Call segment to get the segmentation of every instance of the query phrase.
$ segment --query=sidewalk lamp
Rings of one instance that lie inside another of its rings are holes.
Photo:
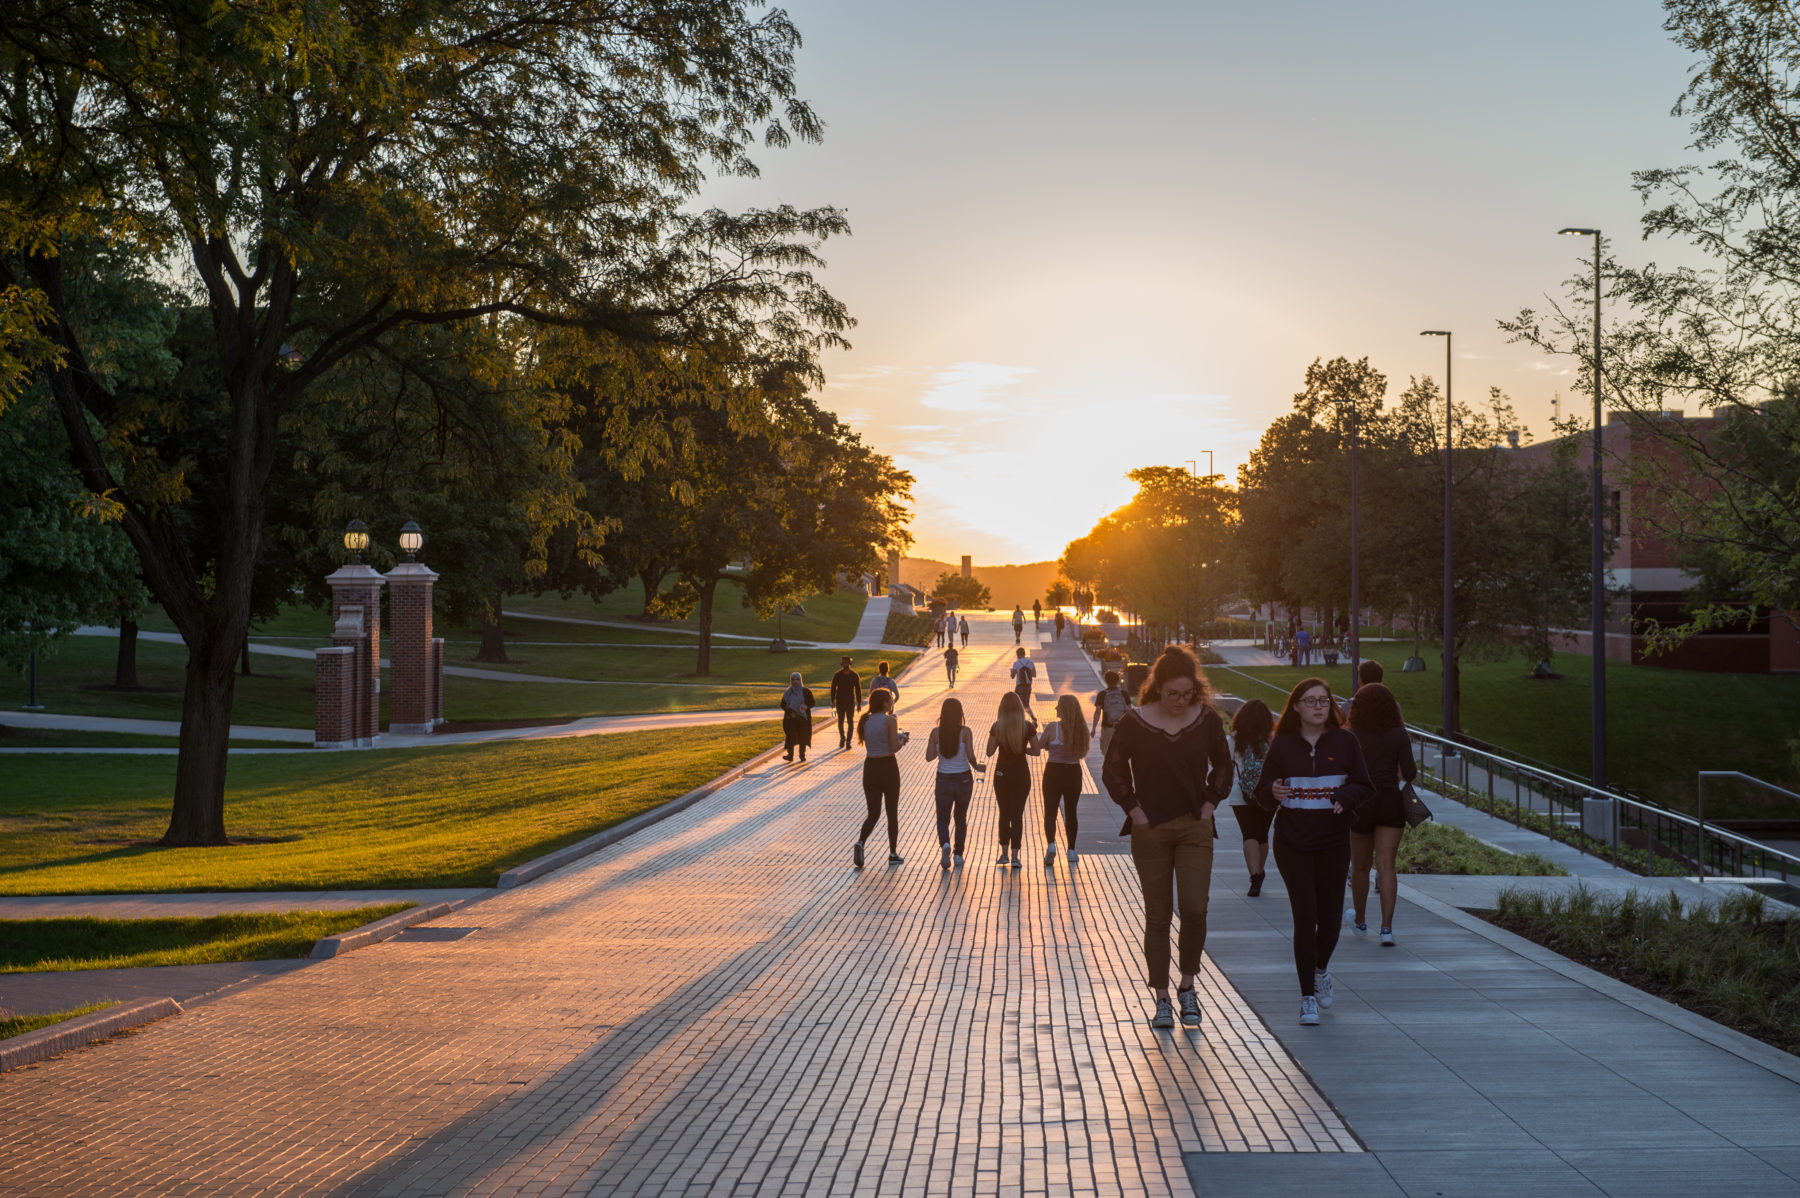
[[[351,555],[351,564],[362,564],[361,553],[368,547],[370,539],[366,524],[359,519],[353,519],[346,525],[343,535],[343,545]]]
[[[409,520],[402,526],[399,537],[399,545],[406,554],[408,563],[416,563],[416,553],[422,548],[424,539],[419,525],[414,520]]]
[[[1440,336],[1445,339],[1446,355],[1445,383],[1446,424],[1443,495],[1444,546],[1443,551],[1443,676],[1441,690],[1442,721],[1446,744],[1442,752],[1445,757],[1454,756],[1458,730],[1456,704],[1453,589],[1453,534],[1452,515],[1453,469],[1453,407],[1451,383],[1452,358],[1451,354],[1452,332],[1444,330],[1421,331],[1420,336]]]
[[[1591,603],[1591,734],[1592,754],[1591,781],[1595,790],[1604,792],[1607,786],[1606,699],[1606,597],[1605,590],[1604,501],[1602,455],[1601,268],[1601,233],[1600,229],[1570,227],[1559,230],[1559,235],[1592,236],[1594,245],[1593,412],[1592,458]]]

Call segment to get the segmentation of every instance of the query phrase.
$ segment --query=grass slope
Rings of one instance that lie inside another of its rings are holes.
[[[119,1005],[118,1001],[107,1001],[52,1013],[5,1017],[0,1017],[0,1039],[18,1036],[77,1017]]]
[[[22,756],[5,761],[0,796],[0,894],[48,894],[487,886],[508,868],[590,835],[690,790],[779,741],[778,725],[760,723],[388,752],[246,757],[231,762],[226,806],[228,831],[240,842],[226,847],[165,849],[151,843],[166,829],[175,764],[174,757],[110,756],[72,757]]]
[[[782,635],[789,640],[847,642],[853,638],[868,598],[859,592],[845,590],[804,599],[805,615],[784,614],[779,622]],[[579,595],[564,599],[555,595],[505,597],[504,610],[582,619],[636,622],[643,608],[643,588],[635,582],[596,601]],[[742,603],[743,588],[733,581],[722,582],[715,596],[713,632],[773,639],[778,627],[775,618],[763,619]],[[557,627],[540,621],[513,621],[507,631],[516,634],[525,629],[533,639],[544,639],[545,629]],[[674,630],[699,631],[693,616],[683,620],[657,621],[644,627],[666,633]]]
[[[1536,854],[1516,854],[1485,843],[1463,830],[1432,820],[1408,830],[1402,839],[1397,859],[1397,871],[1402,874],[1509,876],[1565,876],[1567,871]]]
[[[348,910],[239,913],[202,917],[137,919],[59,918],[0,921],[0,974],[221,963],[307,956],[315,942],[409,908],[413,903],[393,903]]]

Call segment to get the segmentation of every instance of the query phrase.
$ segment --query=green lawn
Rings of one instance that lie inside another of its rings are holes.
[[[1410,829],[1403,836],[1397,858],[1398,873],[1406,874],[1532,876],[1564,876],[1567,871],[1536,854],[1516,854],[1485,843],[1461,829],[1432,820]]]
[[[6,1017],[0,1017],[0,1039],[17,1036],[77,1017],[119,1005],[118,1001],[107,1001],[53,1013]]]
[[[784,615],[781,620],[781,634],[789,640],[847,642],[853,638],[868,598],[859,593],[847,590],[814,596],[804,601],[805,615]],[[565,600],[551,593],[541,596],[507,596],[503,605],[506,610],[593,620],[635,621],[642,609],[642,588],[636,582],[597,601],[578,595]],[[714,632],[772,638],[777,630],[775,619],[763,620],[753,610],[742,606],[742,588],[730,581],[721,584],[715,596]],[[535,639],[550,625],[535,621],[522,621],[508,631],[528,630]],[[682,621],[659,622],[650,628],[698,630],[693,617]]]
[[[59,918],[0,921],[0,974],[201,964],[308,956],[315,942],[413,907],[413,903],[394,903],[346,910],[238,913],[201,917],[136,919]]]
[[[1610,663],[1607,671],[1609,779],[1670,807],[1693,809],[1697,771],[1704,769],[1740,770],[1795,791],[1800,783],[1789,741],[1797,732],[1795,712],[1800,712],[1800,676],[1717,674]],[[1590,769],[1590,683],[1589,658],[1559,655],[1552,664],[1565,677],[1549,681],[1529,679],[1518,658],[1462,666],[1461,725],[1469,735],[1584,778]],[[1218,688],[1272,702],[1301,678],[1317,674],[1341,689],[1349,679],[1347,664],[1332,668],[1260,667],[1234,672],[1214,667],[1209,676]],[[1410,722],[1432,730],[1440,726],[1441,676],[1436,672],[1401,674],[1398,667],[1410,646],[1377,656],[1386,667],[1385,683],[1395,692]],[[1717,801],[1733,800],[1734,813],[1800,816],[1792,803],[1764,803],[1720,792]],[[1279,689],[1250,684],[1247,673]],[[1709,813],[1717,800],[1709,788]]]
[[[840,658],[847,652],[865,679],[874,674],[877,661],[888,660],[896,673],[914,654],[881,650],[797,650],[782,654],[770,654],[766,649],[713,651],[709,676],[705,680],[695,676],[696,651],[691,649],[659,649],[624,646],[595,645],[553,648],[509,647],[507,664],[460,662],[484,669],[595,681],[625,681],[730,685],[783,689],[790,671],[799,670],[811,685],[824,683],[839,667]],[[450,699],[450,685],[468,680],[451,678],[446,681],[446,701]],[[753,706],[756,699],[746,696],[741,706]]]
[[[0,894],[35,894],[487,886],[508,869],[678,796],[780,741],[778,725],[762,723],[386,752],[244,757],[231,762],[227,806],[228,847],[163,849],[151,843],[166,829],[175,758],[141,756],[19,756],[0,763]]]
[[[178,737],[142,734],[25,728],[0,724],[0,750],[19,748],[57,748],[72,747],[95,748],[173,748],[178,746]],[[235,748],[300,748],[305,746],[292,742],[235,738],[230,742]]]

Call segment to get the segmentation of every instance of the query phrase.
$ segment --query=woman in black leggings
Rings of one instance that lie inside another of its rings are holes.
[[[999,810],[999,835],[1000,853],[995,864],[1020,868],[1024,809],[1030,793],[1031,779],[1026,758],[1039,753],[1035,740],[1038,728],[1015,691],[1002,696],[996,721],[991,728],[985,755],[999,754],[992,783]]]
[[[1078,698],[1070,693],[1057,698],[1057,719],[1047,724],[1036,739],[1038,747],[1047,757],[1041,780],[1046,846],[1043,863],[1048,868],[1055,863],[1058,808],[1062,810],[1068,864],[1072,866],[1078,861],[1075,839],[1078,831],[1078,805],[1083,783],[1082,765],[1090,746],[1090,732]]]
[[[910,738],[898,729],[897,718],[891,713],[892,697],[886,690],[875,690],[870,693],[868,709],[858,720],[857,735],[867,749],[862,781],[867,807],[867,815],[853,849],[853,863],[858,870],[864,866],[865,843],[880,818],[885,804],[890,846],[889,865],[904,863],[897,851],[897,821],[900,780],[896,753]]]

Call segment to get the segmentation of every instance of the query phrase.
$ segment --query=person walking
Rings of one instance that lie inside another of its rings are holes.
[[[1041,626],[1041,616],[1042,608],[1040,599],[1034,598],[1033,609],[1033,619],[1034,631]]]
[[[1015,649],[1015,659],[1011,666],[1011,674],[1014,692],[1018,697],[1027,714],[1031,714],[1034,681],[1037,668],[1023,647]]]
[[[865,843],[885,810],[890,851],[888,861],[891,866],[905,863],[897,850],[900,777],[896,754],[909,740],[909,735],[899,729],[897,719],[891,711],[891,699],[886,691],[871,693],[868,711],[857,721],[856,732],[867,752],[861,779],[868,811],[853,849],[854,868],[863,869],[865,862]]]
[[[1016,605],[1012,617],[1012,624],[1015,635],[1015,644],[1022,644],[1022,634],[1024,617],[1022,608]]]
[[[803,685],[800,672],[792,672],[788,686],[779,703],[782,716],[786,761],[792,762],[797,747],[801,763],[806,760],[806,750],[811,742],[812,724],[811,713],[816,704],[813,693]]]
[[[1289,898],[1294,924],[1294,959],[1302,995],[1300,1023],[1314,1027],[1333,1002],[1333,982],[1328,965],[1339,938],[1350,854],[1349,835],[1354,813],[1368,798],[1373,790],[1357,736],[1343,727],[1327,681],[1315,677],[1302,680],[1290,693],[1280,717],[1254,793],[1258,802],[1275,810],[1273,834],[1275,860]]]
[[[1054,638],[1059,641],[1063,632],[1067,622],[1063,612],[1059,609],[1055,612],[1054,619]]]
[[[970,635],[970,627],[965,614],[959,618],[959,627],[962,646],[967,647]]]
[[[985,772],[985,765],[976,759],[972,734],[965,723],[962,705],[956,698],[946,698],[941,705],[939,721],[929,735],[926,750],[926,763],[936,762],[934,794],[941,867],[946,870],[964,865],[968,808],[974,785],[974,773]],[[954,842],[951,835],[952,817],[954,821]]]
[[[1376,870],[1380,909],[1380,945],[1394,946],[1393,921],[1397,895],[1397,852],[1406,830],[1405,807],[1401,784],[1416,779],[1417,771],[1401,708],[1391,690],[1380,682],[1368,682],[1358,688],[1350,704],[1348,725],[1360,745],[1373,789],[1373,797],[1357,812],[1350,833],[1350,874],[1353,934],[1367,935],[1366,913],[1371,860]]]
[[[944,659],[949,686],[954,689],[956,680],[960,654],[953,642],[945,650]]]
[[[1295,641],[1298,653],[1298,666],[1310,666],[1312,639],[1310,633],[1305,627],[1301,627],[1296,636]]]
[[[1183,1027],[1198,1028],[1202,1017],[1194,985],[1204,947],[1215,830],[1213,812],[1230,791],[1233,773],[1225,731],[1193,653],[1172,644],[1156,658],[1141,703],[1121,720],[1105,756],[1102,779],[1110,797],[1127,815],[1121,833],[1131,835],[1131,851],[1142,889],[1145,918],[1143,946],[1147,986],[1157,995],[1154,1028],[1173,1028],[1175,1019],[1169,996],[1170,930],[1177,904],[1180,910],[1178,999]]]
[[[1090,744],[1090,731],[1082,713],[1079,699],[1070,693],[1057,698],[1057,718],[1045,726],[1036,739],[1037,748],[1046,755],[1041,784],[1046,845],[1044,864],[1051,867],[1055,861],[1058,807],[1062,810],[1067,863],[1072,867],[1079,861],[1075,841],[1078,831],[1078,806],[1083,780],[1082,766]]]
[[[838,735],[841,749],[846,750],[851,749],[851,740],[857,721],[857,713],[864,702],[860,677],[852,667],[852,659],[848,654],[841,658],[840,670],[832,676],[829,687],[829,695],[836,714]]]
[[[886,660],[878,662],[877,668],[877,676],[870,682],[869,691],[871,698],[876,690],[883,690],[888,691],[893,698],[889,709],[897,712],[899,693],[897,682],[889,675],[889,664]]]
[[[1248,897],[1259,897],[1263,885],[1269,847],[1269,833],[1274,812],[1257,804],[1253,797],[1274,730],[1274,717],[1267,705],[1259,698],[1244,703],[1233,716],[1230,733],[1240,801],[1232,804],[1230,810],[1238,822],[1242,834],[1244,858],[1249,875]]]
[[[1015,691],[1002,696],[995,721],[990,730],[984,756],[996,758],[993,787],[999,811],[998,838],[1001,851],[995,865],[1020,869],[1024,810],[1030,792],[1031,780],[1026,757],[1040,754],[1035,740],[1039,728]]]
[[[1097,732],[1103,759],[1109,750],[1116,728],[1134,705],[1128,690],[1121,684],[1120,674],[1114,670],[1107,670],[1104,675],[1104,688],[1095,694],[1094,703],[1093,731]]]

